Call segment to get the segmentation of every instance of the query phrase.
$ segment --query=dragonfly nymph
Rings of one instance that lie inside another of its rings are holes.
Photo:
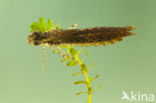
[[[44,51],[44,58],[42,64],[42,71],[44,71],[44,66],[46,59],[46,51],[45,46],[49,46],[51,49],[53,46],[58,47],[58,46],[64,44],[62,45],[80,46],[97,46],[104,45],[104,46],[108,44],[113,44],[117,42],[117,41],[121,41],[124,37],[132,35],[134,35],[134,33],[129,32],[135,28],[133,26],[121,27],[96,27],[81,29],[74,29],[73,30],[74,26],[69,29],[52,29],[51,31],[45,32],[36,31],[31,34],[28,38],[27,41],[30,45],[37,46],[41,45],[43,47]]]
[[[49,46],[65,44],[63,45],[83,46],[98,46],[102,45],[113,44],[117,42],[117,41],[121,41],[123,38],[124,37],[132,35],[134,35],[134,33],[129,32],[135,28],[132,26],[127,26],[125,27],[96,27],[81,29],[53,29],[52,31],[44,32],[44,33],[37,31],[34,32],[30,35],[29,36],[27,40],[29,44],[36,46],[41,45],[49,45]]]

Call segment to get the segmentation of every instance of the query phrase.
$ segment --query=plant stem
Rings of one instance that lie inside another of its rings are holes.
[[[92,98],[91,94],[88,94],[88,103],[91,103],[91,98]]]
[[[80,67],[80,68],[83,73],[84,77],[85,77],[88,90],[88,103],[91,103],[92,94],[91,96],[92,93],[92,89],[90,80],[88,75],[88,71],[85,71],[82,66],[83,63],[82,62],[78,56],[78,55],[73,56],[66,52],[58,46],[56,46],[56,49],[51,46],[51,49],[55,50],[57,54],[61,55],[62,57],[69,56],[74,60],[75,60]]]
[[[82,63],[78,56],[76,54],[76,58],[75,58],[77,62],[78,60],[79,67],[80,65],[81,70],[83,70],[83,75],[84,75],[87,83],[88,93],[88,103],[92,103],[91,102],[92,95],[91,97],[92,91],[91,82],[90,82],[88,74],[85,70],[84,72],[82,65]]]

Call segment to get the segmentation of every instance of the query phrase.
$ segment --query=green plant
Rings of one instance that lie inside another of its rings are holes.
[[[72,66],[79,66],[80,68],[80,72],[72,74],[72,76],[76,76],[81,74],[84,75],[85,79],[86,80],[82,80],[74,82],[75,85],[78,85],[83,84],[87,86],[88,90],[86,91],[84,91],[76,93],[76,95],[84,94],[88,94],[88,103],[91,103],[92,93],[103,86],[99,85],[101,86],[99,86],[95,89],[92,88],[91,83],[99,77],[99,74],[98,74],[94,77],[90,77],[88,74],[89,70],[95,65],[93,64],[89,67],[84,63],[84,59],[80,59],[79,56],[82,52],[82,48],[79,50],[78,51],[75,47],[68,45],[57,45],[55,46],[51,46],[52,52],[53,53],[59,54],[59,55],[63,57],[61,61],[63,63],[67,66],[71,67]],[[39,31],[44,33],[45,32],[52,31],[50,30],[56,29],[60,29],[60,25],[57,25],[53,26],[53,24],[52,20],[48,19],[48,23],[45,22],[47,21],[43,18],[39,18],[39,22],[33,22],[30,27],[31,31],[30,29],[31,32]],[[88,51],[86,51],[86,56],[88,55]]]

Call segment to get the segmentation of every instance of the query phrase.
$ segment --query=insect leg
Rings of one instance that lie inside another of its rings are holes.
[[[55,46],[49,45],[50,48],[57,53],[63,57],[65,57],[65,54],[60,51],[60,47],[56,45]],[[55,47],[56,47],[56,48],[55,49]]]
[[[42,72],[44,72],[45,68],[45,64],[47,57],[46,52],[46,48],[47,47],[43,46],[43,55],[42,68]]]

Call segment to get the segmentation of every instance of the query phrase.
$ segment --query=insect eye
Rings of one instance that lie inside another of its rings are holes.
[[[40,40],[41,38],[41,34],[42,36],[41,32],[34,32],[30,35],[29,36],[27,40],[27,42],[31,44],[31,45],[35,45],[36,46],[41,44]]]
[[[38,32],[33,32],[32,37],[34,40],[38,40],[40,37],[40,33]]]

